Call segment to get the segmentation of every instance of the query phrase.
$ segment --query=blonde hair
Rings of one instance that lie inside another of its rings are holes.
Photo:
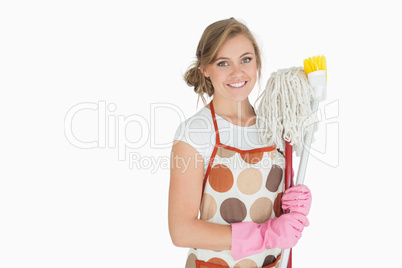
[[[258,77],[261,77],[261,57],[259,48],[253,35],[246,25],[233,18],[222,20],[213,23],[205,29],[199,42],[196,53],[197,60],[190,66],[184,75],[184,79],[188,85],[194,87],[194,90],[206,105],[204,94],[207,94],[210,98],[214,93],[214,88],[210,79],[206,77],[202,74],[201,69],[209,64],[213,63],[216,59],[218,52],[226,40],[230,39],[239,34],[244,34],[249,39],[253,46],[257,63],[257,69]]]

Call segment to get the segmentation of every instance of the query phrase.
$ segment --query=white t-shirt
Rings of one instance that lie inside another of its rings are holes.
[[[203,107],[200,111],[180,124],[174,136],[174,140],[179,140],[187,143],[198,151],[204,159],[204,176],[207,169],[211,154],[215,145],[216,136],[210,109]],[[261,144],[258,137],[258,130],[255,124],[251,126],[247,127],[238,126],[233,124],[216,114],[216,118],[219,131],[220,140],[222,144],[237,148],[241,150],[247,150],[269,146]]]

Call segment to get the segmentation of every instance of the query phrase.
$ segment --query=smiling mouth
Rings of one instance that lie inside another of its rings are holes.
[[[240,88],[247,84],[247,81],[242,81],[244,82],[239,82],[231,84],[226,84],[229,86],[233,88]]]

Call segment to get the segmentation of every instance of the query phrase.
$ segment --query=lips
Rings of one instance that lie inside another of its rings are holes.
[[[244,82],[238,82],[230,84],[226,84],[229,86],[233,88],[240,88],[247,84],[247,81],[242,81]]]

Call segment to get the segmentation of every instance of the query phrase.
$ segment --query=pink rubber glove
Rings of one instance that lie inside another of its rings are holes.
[[[287,214],[282,215],[278,218],[271,219],[261,225],[253,222],[247,222],[233,223],[231,224],[232,230],[232,238],[231,253],[235,261],[236,260],[259,253],[268,248],[277,248],[284,249],[294,247],[297,243],[301,236],[302,230],[310,224],[307,217],[299,213],[292,212]]]
[[[290,188],[285,191],[282,197],[282,209],[286,211],[288,209],[293,212],[298,212],[306,216],[307,216],[310,210],[312,200],[312,196],[310,191],[308,187],[305,185],[298,184],[300,185],[298,185]]]

